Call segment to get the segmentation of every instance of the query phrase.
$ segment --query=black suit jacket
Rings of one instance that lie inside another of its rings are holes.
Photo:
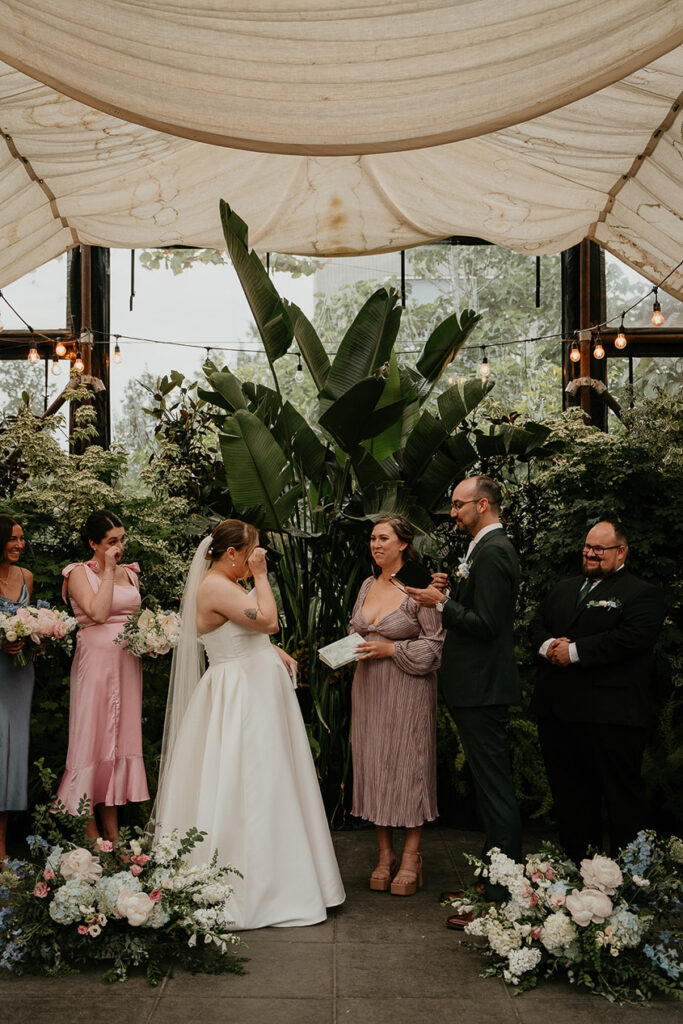
[[[559,582],[541,604],[531,626],[532,643],[536,652],[548,638],[566,636],[576,643],[580,662],[564,667],[556,667],[541,656],[533,706],[539,718],[553,716],[566,722],[585,722],[648,726],[653,718],[652,680],[654,669],[654,647],[664,619],[663,595],[658,588],[637,578],[625,568],[600,581],[577,610],[576,601],[586,577],[579,576]]]
[[[516,550],[501,529],[489,532],[477,543],[471,555],[469,576],[456,584],[451,598],[445,604],[441,620],[446,630],[439,681],[444,696],[450,708],[511,704],[519,701],[521,694],[518,671],[514,653],[513,626],[519,583],[519,566]]]

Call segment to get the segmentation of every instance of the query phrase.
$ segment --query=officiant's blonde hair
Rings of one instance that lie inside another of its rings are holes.
[[[212,564],[220,558],[230,547],[240,549],[246,546],[251,550],[257,546],[259,537],[257,528],[252,525],[236,519],[227,519],[218,524],[211,533],[212,541],[206,553],[206,557]]]

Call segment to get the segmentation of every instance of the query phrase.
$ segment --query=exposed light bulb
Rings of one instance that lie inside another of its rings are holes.
[[[447,382],[449,386],[453,385],[454,381],[454,379],[452,375],[450,375],[447,380]]]
[[[28,353],[28,359],[32,364],[36,364],[40,359],[38,351],[34,343],[32,343],[31,347]]]
[[[580,361],[581,356],[579,343],[575,341],[572,345],[569,355],[569,357],[572,362],[576,362]]]
[[[54,355],[52,362],[51,373],[55,376],[60,375],[61,371],[59,360],[57,355]]]
[[[482,362],[480,368],[480,373],[483,379],[489,378],[488,377],[490,370],[487,356],[485,346],[482,350],[483,354]]]
[[[651,322],[654,326],[661,326],[664,322],[664,316],[661,311],[661,306],[658,300],[658,290],[656,286],[653,290],[655,295],[653,306],[653,310]]]
[[[63,358],[66,354],[66,346],[61,338],[57,342],[55,348],[55,355],[60,358]]]
[[[298,358],[294,380],[298,383],[302,383],[304,380],[304,374],[300,354],[297,354]]]
[[[599,336],[598,337],[593,348],[593,357],[599,360],[603,359],[605,355],[605,351]]]
[[[624,314],[622,313],[621,317],[621,321],[619,330],[616,336],[614,344],[616,348],[622,350],[627,346],[627,339],[624,333]]]
[[[79,373],[83,372],[84,368],[84,364],[81,353],[80,348],[77,353],[73,368],[75,372]]]
[[[122,357],[118,341],[116,341],[113,359],[115,363],[120,364],[122,361]]]
[[[456,380],[457,380],[457,384],[459,384],[460,385],[464,383],[465,379],[463,376],[458,376]]]

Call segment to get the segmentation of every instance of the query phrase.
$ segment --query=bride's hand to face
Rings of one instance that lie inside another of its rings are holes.
[[[254,578],[258,577],[267,576],[266,550],[261,547],[255,547],[251,552],[247,560],[247,565],[251,573]]]

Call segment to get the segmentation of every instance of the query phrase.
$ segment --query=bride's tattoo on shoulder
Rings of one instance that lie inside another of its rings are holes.
[[[247,618],[254,620],[256,620],[258,612],[255,608],[251,607],[247,607],[249,608],[244,609],[244,613]]]

